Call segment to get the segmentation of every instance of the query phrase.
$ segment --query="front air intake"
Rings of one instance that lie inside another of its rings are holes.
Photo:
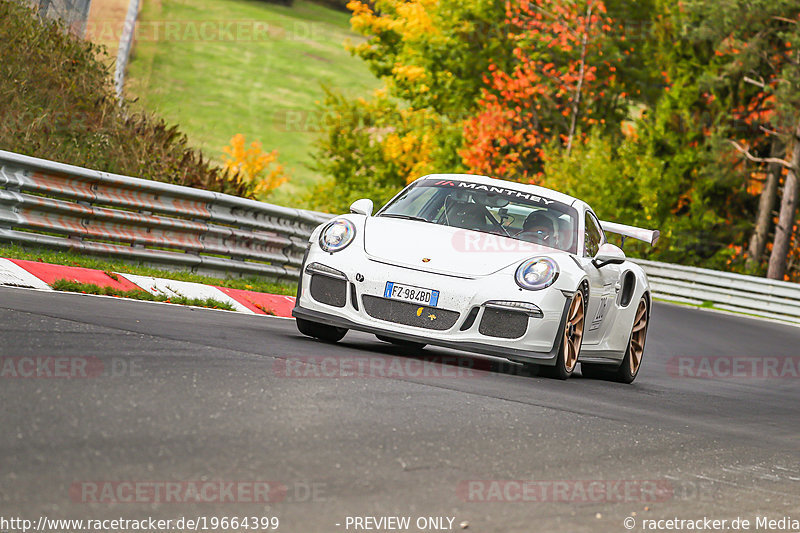
[[[485,307],[479,326],[479,333],[486,336],[511,339],[522,337],[527,331],[529,316],[527,313],[519,311]]]
[[[343,279],[334,278],[323,274],[312,274],[310,284],[310,294],[313,299],[324,304],[336,307],[344,307],[347,299],[347,290],[348,282]]]
[[[416,304],[367,295],[363,295],[364,310],[372,317],[378,319],[405,325],[434,330],[448,330],[454,326],[459,317],[460,313],[435,307],[421,306]]]

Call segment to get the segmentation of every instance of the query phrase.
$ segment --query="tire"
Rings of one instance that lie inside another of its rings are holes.
[[[617,367],[599,364],[593,364],[581,363],[581,373],[585,378],[600,379],[628,384],[632,383],[638,374],[644,354],[644,348],[649,320],[649,312],[646,299],[644,296],[638,304],[626,352],[621,364]]]
[[[569,378],[576,368],[582,344],[585,322],[586,301],[583,290],[579,289],[573,295],[563,333],[560,336],[560,346],[554,367],[541,367],[540,373],[548,377],[564,380]]]
[[[425,343],[421,343],[399,339],[392,338],[387,336],[381,335],[376,334],[376,338],[384,342],[390,343],[399,346],[419,350],[423,348],[428,345]]]
[[[348,331],[347,329],[318,323],[299,318],[296,318],[297,329],[304,335],[328,342],[336,342],[342,339]]]

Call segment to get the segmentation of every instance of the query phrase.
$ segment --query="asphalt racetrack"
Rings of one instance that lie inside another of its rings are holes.
[[[359,531],[355,517],[410,517],[410,532],[420,517],[445,519],[426,522],[426,531],[441,530],[496,531],[588,532],[648,530],[646,520],[691,519],[748,519],[754,532],[756,517],[800,519],[800,377],[792,374],[800,359],[800,328],[660,303],[655,304],[642,371],[634,384],[624,385],[576,377],[564,382],[539,377],[514,364],[437,348],[413,352],[378,341],[373,336],[351,332],[338,344],[325,344],[299,335],[292,320],[70,294],[0,288],[0,513],[1,517],[97,519],[127,518],[278,517],[280,532]],[[195,494],[205,484],[237,483],[241,492]],[[38,360],[44,375],[30,375],[30,360]],[[168,502],[163,491],[168,484],[179,487]]]

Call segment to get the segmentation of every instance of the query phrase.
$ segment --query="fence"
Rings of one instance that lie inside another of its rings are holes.
[[[645,271],[655,296],[670,300],[698,305],[711,304],[716,308],[797,323],[800,323],[800,285],[782,281],[778,281],[732,273],[636,259],[635,262],[641,265]]]
[[[91,4],[91,0],[27,0],[28,4],[38,9],[39,14],[44,18],[61,20],[72,34],[82,38],[85,36],[87,23]],[[134,41],[135,31],[140,5],[140,0],[130,0],[129,5],[120,38],[114,72],[114,85],[116,94],[121,100],[123,92],[125,75]]]
[[[328,219],[328,215],[277,206],[224,194],[101,172],[0,151],[0,240],[103,255],[171,267],[187,268],[199,272],[265,276],[277,279],[297,279],[308,237],[315,226]]]
[[[0,151],[0,240],[73,250],[216,274],[248,274],[296,280],[308,237],[315,226],[329,219],[330,215],[282,207],[208,191],[111,174]],[[646,272],[656,297],[701,305],[709,302],[718,308],[800,323],[800,285],[736,274],[636,259]]]
[[[79,37],[83,37],[85,33],[91,0],[27,0],[29,4],[37,8],[42,17],[50,19],[58,19],[62,21],[69,30],[72,33]]]
[[[121,103],[124,89],[124,82],[131,51],[133,46],[135,31],[140,5],[140,0],[130,0],[119,44],[115,68],[114,77],[115,92]]]

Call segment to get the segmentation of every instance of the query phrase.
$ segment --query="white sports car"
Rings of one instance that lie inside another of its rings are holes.
[[[373,202],[364,198],[353,203],[349,214],[339,216],[313,230],[302,268],[294,314],[300,333],[327,341],[339,341],[349,329],[373,333],[383,341],[419,347],[430,344],[505,358],[519,363],[538,365],[542,373],[562,379],[569,378],[580,361],[582,375],[631,383],[641,366],[651,306],[649,285],[642,268],[626,259],[622,249],[606,241],[605,230],[655,244],[659,232],[600,221],[589,206],[581,200],[541,187],[467,174],[428,175],[413,182],[373,215]]]

